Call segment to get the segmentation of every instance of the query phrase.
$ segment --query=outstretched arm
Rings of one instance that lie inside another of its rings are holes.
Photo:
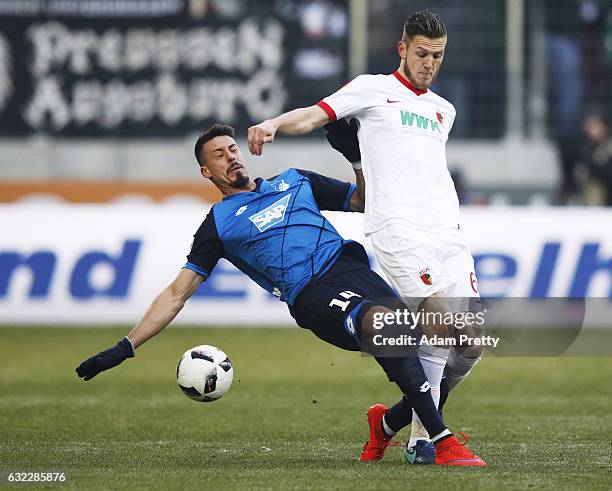
[[[263,145],[272,142],[277,132],[288,135],[297,135],[309,133],[329,122],[329,116],[321,107],[314,105],[304,108],[296,109],[285,113],[275,118],[263,121],[263,122],[248,129],[248,145],[250,152],[254,155],[261,155],[263,150]]]
[[[173,282],[160,293],[152,303],[141,320],[130,332],[127,337],[131,342],[135,349],[136,348],[160,332],[171,322],[182,309],[188,299],[192,296],[203,281],[204,277],[188,269],[182,269]]]
[[[159,294],[149,308],[140,322],[131,330],[129,334],[116,345],[93,356],[81,363],[76,369],[77,375],[87,381],[94,377],[101,372],[118,365],[127,359],[135,356],[134,350],[161,331],[173,320],[183,307],[185,303],[195,292],[205,278],[188,269],[182,269],[174,281]]]

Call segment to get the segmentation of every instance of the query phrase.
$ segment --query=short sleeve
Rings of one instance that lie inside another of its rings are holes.
[[[455,120],[456,116],[456,112],[454,106],[452,106],[453,108],[453,110],[449,115],[448,129],[448,133],[450,133],[453,127]]]
[[[219,237],[215,222],[213,210],[211,210],[197,231],[194,237],[190,252],[187,257],[187,262],[183,267],[189,269],[207,278],[211,273],[220,258],[223,257],[224,252],[223,245]]]
[[[307,170],[296,169],[300,174],[304,176],[309,180],[312,191],[320,210],[341,211],[350,211],[349,203],[352,195],[357,185],[324,176]]]
[[[342,87],[334,93],[318,102],[317,105],[325,110],[331,122],[349,116],[357,116],[359,112],[365,108],[365,102],[368,98],[369,92],[369,80],[367,76],[362,75],[357,77]]]

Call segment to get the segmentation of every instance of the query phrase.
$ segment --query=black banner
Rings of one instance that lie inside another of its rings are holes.
[[[271,0],[254,2],[185,0],[80,0],[0,1],[0,136],[23,136],[35,133],[74,137],[119,137],[178,136],[195,132],[215,121],[231,123],[241,134],[252,124],[291,108],[312,104],[347,81],[347,2],[278,2]]]

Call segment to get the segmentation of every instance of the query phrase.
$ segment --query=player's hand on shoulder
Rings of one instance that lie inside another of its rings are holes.
[[[326,137],[331,146],[345,157],[349,162],[354,163],[361,160],[358,137],[357,135],[359,124],[357,118],[353,118],[348,121],[343,118],[325,125]]]
[[[87,381],[91,379],[101,372],[117,366],[128,358],[131,358],[135,356],[133,345],[126,336],[116,345],[106,350],[100,352],[81,363],[76,369],[77,375]]]
[[[262,155],[263,144],[273,142],[277,128],[268,120],[267,120],[259,124],[249,127],[248,132],[248,143],[249,151],[254,155]]]

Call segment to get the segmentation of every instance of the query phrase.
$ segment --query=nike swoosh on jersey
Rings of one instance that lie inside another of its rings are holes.
[[[396,100],[392,100],[388,98],[387,101],[387,103],[398,103],[402,101]]]

